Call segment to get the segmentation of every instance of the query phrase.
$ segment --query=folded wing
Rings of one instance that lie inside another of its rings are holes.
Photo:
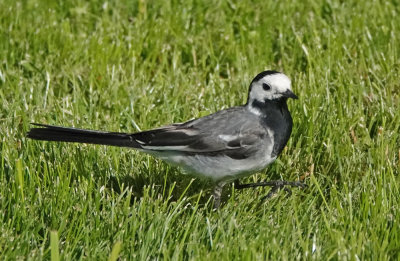
[[[145,150],[158,151],[168,151],[181,152],[184,154],[218,154],[223,153],[235,159],[247,158],[256,150],[256,146],[260,145],[260,141],[265,139],[265,131],[260,125],[258,120],[249,120],[248,117],[241,117],[241,111],[237,108],[233,108],[195,120],[180,124],[176,124],[153,130],[132,134],[132,138]]]

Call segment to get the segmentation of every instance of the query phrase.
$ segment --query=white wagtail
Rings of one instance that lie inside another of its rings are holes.
[[[273,181],[249,184],[239,184],[238,179],[263,169],[274,161],[284,148],[290,136],[292,129],[292,119],[286,103],[288,98],[298,99],[291,89],[291,81],[285,74],[275,71],[265,71],[258,74],[250,83],[247,104],[222,110],[207,116],[182,123],[178,123],[154,129],[136,133],[105,132],[38,124],[39,128],[33,128],[27,133],[29,138],[40,140],[89,143],[133,148],[147,153],[174,165],[178,165],[188,172],[209,178],[214,181],[215,186],[213,194],[214,198],[214,208],[219,206],[223,186],[228,182],[235,181],[235,188],[244,188],[262,186],[272,186],[271,190],[267,197],[286,185],[304,187],[301,182]]]

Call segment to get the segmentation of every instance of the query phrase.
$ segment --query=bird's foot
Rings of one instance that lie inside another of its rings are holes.
[[[237,181],[235,181],[235,188],[238,189],[250,188],[259,187],[263,187],[267,186],[272,187],[268,194],[261,199],[264,200],[270,198],[276,194],[282,188],[288,193],[289,197],[292,193],[291,189],[286,186],[295,187],[305,188],[308,186],[307,185],[301,182],[297,181],[286,181],[278,180],[276,181],[270,181],[255,183],[245,184],[241,184]]]

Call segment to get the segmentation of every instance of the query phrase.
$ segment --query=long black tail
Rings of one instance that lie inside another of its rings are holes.
[[[27,137],[32,139],[50,141],[70,142],[87,143],[94,144],[109,145],[123,147],[140,148],[140,144],[133,138],[131,134],[124,133],[110,132],[105,132],[89,130],[56,126],[33,123],[32,124],[40,128],[33,128],[28,132]]]

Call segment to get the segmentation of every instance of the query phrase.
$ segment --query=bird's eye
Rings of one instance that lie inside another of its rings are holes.
[[[267,91],[271,89],[271,86],[269,84],[265,83],[263,83],[263,86],[262,84],[264,90]]]

